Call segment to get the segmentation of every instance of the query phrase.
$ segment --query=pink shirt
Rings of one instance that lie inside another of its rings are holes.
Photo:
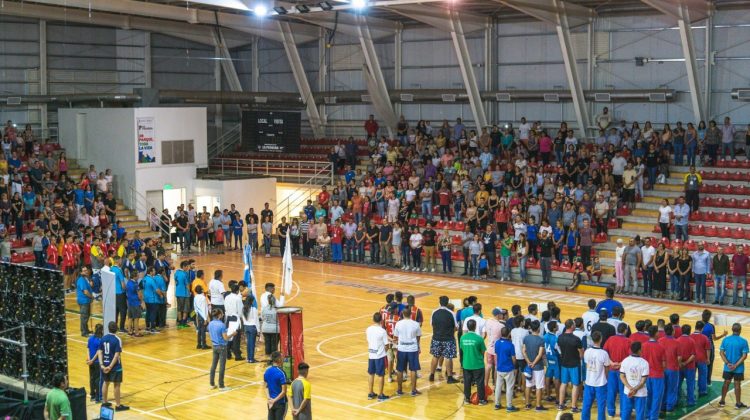
[[[501,322],[493,318],[487,320],[485,327],[485,331],[487,335],[488,342],[487,349],[487,353],[495,355],[495,343],[501,336],[501,331],[504,326]]]
[[[553,142],[551,138],[548,136],[544,136],[540,138],[539,143],[539,151],[543,153],[547,153],[552,151]]]

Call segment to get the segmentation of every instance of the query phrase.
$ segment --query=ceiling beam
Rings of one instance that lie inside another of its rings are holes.
[[[386,9],[416,21],[424,23],[430,26],[450,31],[451,21],[451,13],[449,9],[436,6],[426,7],[419,5],[401,5],[397,6],[391,6]],[[460,19],[464,34],[484,30],[488,18],[470,13],[460,12]]]
[[[91,11],[115,13],[186,22],[194,24],[217,25],[233,29],[240,32],[252,34],[278,42],[283,42],[283,38],[274,19],[263,19],[247,15],[217,12],[209,10],[175,6],[132,0],[35,0],[33,2],[55,6],[62,6],[69,10],[75,8]],[[299,24],[291,24],[291,28],[294,32],[296,42],[304,43],[318,39],[317,30],[309,25]],[[24,2],[24,6],[28,6],[29,2]],[[5,1],[6,6],[10,1]]]
[[[567,25],[572,28],[588,24],[590,18],[594,16],[593,10],[570,2],[561,2],[553,0],[494,0],[501,4],[524,13],[537,19],[555,25],[559,25],[560,21],[559,16],[564,13],[567,17]]]
[[[686,16],[689,16],[687,21],[690,23],[706,19],[709,15],[711,5],[709,1],[705,0],[641,0],[646,4],[666,15],[667,15],[679,20],[685,20]]]
[[[349,36],[355,37],[359,37],[359,27],[357,19],[365,16],[342,12],[337,15],[330,13],[311,13],[286,15],[290,18],[332,30],[333,28]],[[372,39],[378,39],[393,36],[397,30],[401,27],[401,23],[378,18],[367,17],[367,21]]]
[[[61,13],[61,8],[28,3],[21,4],[17,2],[5,1],[3,6],[0,10],[0,15],[39,19],[51,22],[69,22],[117,28],[127,30],[132,29],[158,33],[207,45],[214,45],[211,36],[212,27],[165,20],[144,18],[140,17],[98,12],[89,15],[87,11],[76,9],[65,9],[64,13]],[[232,30],[224,30],[226,43],[229,48],[235,48],[250,43],[246,34]]]

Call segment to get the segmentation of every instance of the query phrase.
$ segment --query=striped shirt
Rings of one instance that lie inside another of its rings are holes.
[[[300,223],[300,230],[302,234],[306,234],[309,232],[309,228],[310,224],[308,221],[303,221],[301,222]]]

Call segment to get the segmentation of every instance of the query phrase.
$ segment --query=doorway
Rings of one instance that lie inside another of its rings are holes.
[[[186,199],[186,188],[173,188],[175,189],[163,190],[163,206],[169,210],[170,214],[174,214],[180,204],[187,204]]]
[[[196,210],[200,212],[205,206],[209,214],[213,214],[214,207],[221,208],[220,197],[212,196],[196,196]]]

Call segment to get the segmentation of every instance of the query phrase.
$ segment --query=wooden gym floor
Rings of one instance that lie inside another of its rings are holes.
[[[423,309],[425,317],[423,347],[429,350],[429,317],[440,295],[446,294],[453,300],[476,294],[488,313],[495,306],[506,308],[518,303],[524,308],[531,302],[545,303],[553,299],[561,308],[563,319],[580,316],[586,309],[588,298],[602,298],[596,294],[572,293],[514,284],[485,283],[434,274],[394,271],[356,266],[322,264],[295,258],[294,289],[287,305],[303,307],[305,350],[306,362],[311,365],[309,379],[312,384],[313,412],[316,418],[338,419],[343,415],[364,419],[485,419],[511,416],[504,411],[495,412],[491,406],[463,406],[462,385],[447,385],[439,374],[433,384],[427,381],[428,369],[417,383],[424,395],[414,398],[407,396],[380,402],[367,400],[367,350],[364,331],[370,324],[372,314],[383,305],[385,294],[397,290],[417,296],[417,305]],[[208,379],[212,351],[195,350],[195,332],[193,328],[178,331],[173,327],[157,335],[140,338],[123,337],[123,403],[131,407],[130,411],[116,414],[117,420],[155,418],[162,419],[225,419],[239,413],[251,413],[249,418],[258,419],[266,417],[265,393],[263,386],[263,364],[227,361],[226,391],[210,390]],[[69,295],[66,302],[70,312],[67,319],[70,381],[72,387],[88,387],[85,339],[80,336],[74,295]],[[675,312],[692,325],[700,316],[700,310],[694,306],[627,298],[622,297],[629,323],[648,317],[653,319],[664,318]],[[196,257],[198,268],[206,271],[207,281],[215,269],[223,269],[225,281],[242,279],[243,269],[240,253],[234,252],[229,255]],[[725,409],[719,409],[715,398],[683,418],[737,419],[750,416],[750,410],[743,412],[734,409],[734,396],[730,392]],[[256,283],[275,282],[278,290],[281,268],[280,257],[254,259]],[[749,325],[750,314],[725,308],[715,308],[731,321]],[[550,411],[544,414],[523,410],[511,417],[522,419],[556,418],[558,412],[547,402]],[[89,418],[98,416],[99,405],[88,403]],[[423,368],[429,368],[430,355],[425,350],[420,357]],[[743,385],[746,402],[750,401],[749,379]],[[386,384],[386,394],[395,394],[396,384]],[[713,380],[719,380],[721,363],[716,364]],[[101,313],[101,308],[94,306],[93,313]],[[750,338],[750,331],[744,330],[742,335]],[[719,392],[719,384],[714,382],[714,391]],[[516,399],[516,406],[523,407],[521,400]],[[725,327],[717,327],[719,334]]]

